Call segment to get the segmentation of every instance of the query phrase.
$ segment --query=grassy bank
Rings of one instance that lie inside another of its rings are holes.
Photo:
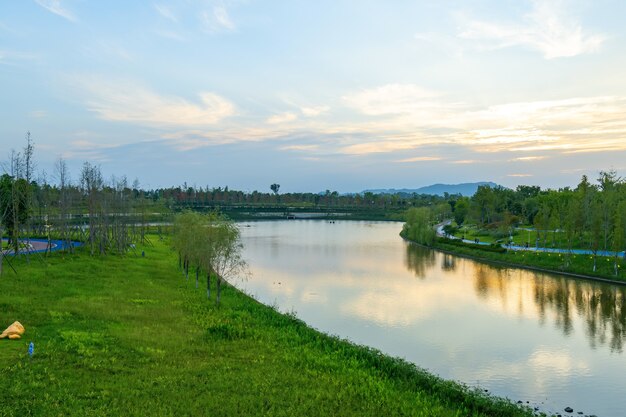
[[[618,259],[618,276],[615,275],[614,258],[598,256],[596,262],[596,271],[593,271],[593,256],[587,255],[564,254],[526,251],[520,251],[506,250],[499,246],[470,244],[443,238],[436,238],[433,248],[479,260],[521,267],[574,275],[582,277],[595,278],[612,281],[618,283],[626,283],[626,263],[623,258]]]
[[[203,288],[195,289],[192,278],[187,282],[176,268],[176,260],[165,244],[154,237],[154,247],[145,247],[146,257],[90,257],[80,251],[77,255],[54,254],[49,258],[32,257],[28,266],[23,259],[15,262],[19,275],[7,272],[0,278],[0,326],[4,327],[18,319],[26,328],[26,335],[19,341],[0,340],[0,416],[81,416],[120,415],[128,416],[241,415],[323,415],[530,416],[531,412],[506,402],[469,391],[455,383],[443,381],[407,363],[317,332],[291,316],[280,314],[232,288],[226,288],[221,306],[208,302]],[[26,354],[30,340],[36,345],[33,358]]]

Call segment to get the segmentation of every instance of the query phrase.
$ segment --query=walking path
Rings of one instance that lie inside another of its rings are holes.
[[[501,244],[499,245],[511,250],[518,251],[544,252],[549,253],[568,253],[584,255],[593,255],[593,251],[584,249],[570,249],[572,250],[557,248],[551,248],[532,246],[528,247],[524,246]],[[444,232],[443,228],[452,222],[449,220],[436,225],[436,232],[438,236],[456,240],[461,240],[465,243],[469,243],[483,245],[489,245],[489,242],[483,242],[460,238],[452,235],[448,235]],[[595,255],[602,256],[609,256],[611,257],[616,255],[615,251],[606,251],[598,250]],[[623,251],[617,253],[618,257],[626,257],[626,253]]]
[[[24,247],[19,252],[20,254],[27,253],[41,253],[46,252],[48,245],[48,241],[45,239],[30,239],[30,245],[28,249]],[[69,247],[65,241],[59,240],[51,240],[51,251],[56,251],[66,249]],[[7,247],[8,242],[5,238],[2,241],[3,254],[10,255],[14,253],[12,249]],[[72,242],[70,243],[73,247],[77,247],[83,244],[79,242]],[[20,240],[20,244],[23,246],[28,245],[28,240]]]

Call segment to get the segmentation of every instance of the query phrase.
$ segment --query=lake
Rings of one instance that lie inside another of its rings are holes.
[[[394,222],[289,220],[241,223],[244,254],[252,273],[251,278],[239,286],[265,304],[277,306],[280,311],[293,312],[312,327],[402,358],[443,377],[478,386],[494,394],[523,402],[547,412],[561,412],[568,406],[587,415],[618,417],[626,415],[626,360],[623,349],[626,338],[626,287],[576,279],[519,269],[493,266],[427,249],[406,242],[398,236],[403,224]]]

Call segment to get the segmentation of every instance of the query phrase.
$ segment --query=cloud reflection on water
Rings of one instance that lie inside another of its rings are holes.
[[[244,229],[244,241],[253,276],[246,284],[249,291],[268,304],[277,304],[282,311],[292,311],[309,324],[324,331],[375,347],[393,355],[404,357],[445,377],[488,386],[495,394],[529,399],[538,404],[548,399],[561,407],[560,400],[578,408],[589,405],[588,398],[593,395],[594,413],[604,414],[597,404],[605,404],[609,411],[620,405],[614,400],[626,374],[622,355],[626,325],[626,287],[579,280],[525,270],[492,266],[430,250],[404,242],[398,236],[400,224],[357,222],[292,221],[270,224],[258,223],[253,227]]]

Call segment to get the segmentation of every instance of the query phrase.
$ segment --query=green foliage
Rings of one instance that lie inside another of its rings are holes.
[[[447,234],[449,235],[453,235],[458,231],[458,227],[455,226],[451,224],[448,224],[443,227],[443,231]]]
[[[484,245],[472,243],[466,243],[460,240],[456,239],[451,239],[443,237],[437,237],[437,244],[443,244],[452,246],[459,247],[467,248],[484,252],[499,253],[506,253],[507,249],[499,244],[494,244]]]
[[[460,227],[464,223],[467,216],[469,212],[470,207],[470,203],[468,198],[461,198],[457,200],[453,212],[454,220]]]
[[[210,297],[210,278],[213,273],[217,278],[217,302],[220,302],[221,281],[235,278],[244,271],[246,264],[241,255],[240,233],[236,224],[218,213],[200,214],[196,212],[186,211],[176,216],[173,231],[173,246],[178,251],[180,259],[184,259],[184,265],[187,275],[190,263],[196,268],[196,278],[202,269],[207,275],[207,297]],[[196,279],[196,288],[199,283]]]
[[[174,264],[175,256],[165,243],[153,238],[154,245],[138,248],[146,251],[146,257],[89,257],[83,248],[75,255],[56,253],[46,259],[46,264],[15,259],[23,273],[11,279],[0,279],[0,314],[4,323],[19,319],[26,327],[25,338],[15,341],[0,340],[0,392],[3,416],[147,416],[211,415],[216,416],[286,416],[307,415],[380,416],[395,415],[418,416],[533,416],[531,411],[434,376],[400,359],[388,357],[377,351],[317,332],[292,316],[279,314],[229,286],[225,287],[222,307],[207,302],[201,293],[192,290],[187,282],[175,278],[180,275]],[[35,354],[31,359],[26,352],[30,341],[35,343]]]
[[[403,237],[412,241],[425,245],[430,246],[434,243],[436,235],[432,220],[432,213],[430,209],[423,207],[418,208],[412,208],[407,211],[406,216],[406,222],[401,233]]]
[[[584,255],[551,253],[527,251],[517,251],[507,250],[503,252],[485,249],[491,247],[486,245],[477,245],[483,247],[472,247],[472,245],[460,245],[458,241],[439,239],[435,248],[452,252],[459,255],[466,256],[485,261],[490,261],[511,266],[537,268],[558,273],[568,273],[583,276],[596,277],[609,280],[626,282],[626,260],[621,258],[605,257],[595,257],[591,255]],[[592,270],[595,262],[596,270]]]

